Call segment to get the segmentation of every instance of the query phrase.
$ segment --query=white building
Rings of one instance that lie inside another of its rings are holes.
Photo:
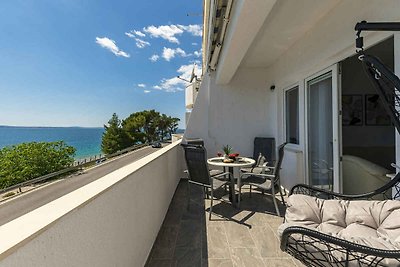
[[[252,155],[254,137],[259,136],[274,137],[277,144],[287,142],[282,172],[282,185],[287,189],[298,183],[321,185],[338,191],[353,192],[354,185],[361,181],[343,181],[342,158],[349,159],[348,155],[354,155],[389,169],[391,162],[395,162],[395,130],[387,118],[378,119],[377,111],[368,105],[376,93],[357,59],[355,44],[356,33],[354,29],[356,23],[365,20],[371,22],[400,22],[400,1],[367,1],[363,0],[345,1],[336,0],[316,1],[276,1],[272,0],[236,1],[220,1],[204,1],[205,12],[203,50],[203,80],[186,131],[186,137],[198,137],[204,139],[209,153],[213,155],[225,144],[231,144],[241,155]],[[391,32],[364,32],[365,47],[371,48],[370,53],[380,57],[386,65],[400,73],[400,36]]]
[[[199,90],[188,96],[188,108],[192,108],[191,100],[196,97],[184,137],[204,139],[209,155],[214,155],[224,145],[229,144],[242,155],[252,155],[254,138],[258,136],[274,137],[278,145],[287,141],[281,175],[282,184],[287,189],[298,183],[306,183],[329,187],[336,191],[346,191],[346,181],[358,185],[369,183],[361,180],[343,181],[343,159],[347,155],[355,155],[388,169],[391,162],[400,161],[399,140],[394,128],[377,107],[374,88],[367,82],[355,55],[355,24],[364,20],[373,22],[400,21],[400,0],[204,0],[203,76]],[[165,218],[172,198],[185,168],[180,141],[176,141],[152,154],[110,173],[99,179],[0,226],[0,266],[144,266]],[[369,32],[365,35],[365,46],[400,75],[400,35],[389,32]]]

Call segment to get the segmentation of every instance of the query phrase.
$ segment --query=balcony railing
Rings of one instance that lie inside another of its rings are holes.
[[[0,235],[3,239],[0,243],[0,266],[141,266],[145,264],[163,221],[183,170],[183,158],[179,140],[137,161],[123,167],[97,180],[16,219],[0,227]]]

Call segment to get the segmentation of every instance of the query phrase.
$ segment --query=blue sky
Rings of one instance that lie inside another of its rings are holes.
[[[103,126],[115,111],[122,119],[136,111],[147,109],[155,109],[161,112],[181,119],[180,127],[184,126],[184,91],[185,83],[176,78],[177,74],[186,77],[190,74],[193,63],[197,63],[197,72],[199,72],[201,56],[202,0],[105,1],[101,0],[3,0],[0,4],[0,94],[0,125],[39,126]]]

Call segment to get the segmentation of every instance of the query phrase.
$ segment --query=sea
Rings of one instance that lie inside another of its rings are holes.
[[[104,129],[100,128],[72,127],[26,127],[4,126],[0,126],[0,149],[4,147],[26,142],[34,142],[32,141],[40,142],[63,141],[68,145],[75,147],[76,149],[75,159],[79,159],[88,158],[92,156],[99,155],[101,152],[101,142]]]

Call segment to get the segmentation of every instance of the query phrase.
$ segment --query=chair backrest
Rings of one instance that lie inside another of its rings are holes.
[[[186,138],[186,143],[192,145],[197,145],[204,146],[204,142],[203,139],[199,138]]]
[[[283,160],[284,154],[284,148],[287,143],[282,143],[278,148],[278,161],[276,163],[274,171],[275,178],[275,182],[278,183],[280,183],[280,171]]]
[[[205,146],[186,144],[181,144],[184,149],[185,153],[185,158],[188,170],[189,180],[194,183],[202,185],[210,185],[210,176],[207,161],[207,156]]]
[[[268,163],[271,167],[273,163],[276,159],[275,150],[275,138],[261,137],[255,137],[254,142],[253,159],[257,160],[260,153],[263,155]]]

